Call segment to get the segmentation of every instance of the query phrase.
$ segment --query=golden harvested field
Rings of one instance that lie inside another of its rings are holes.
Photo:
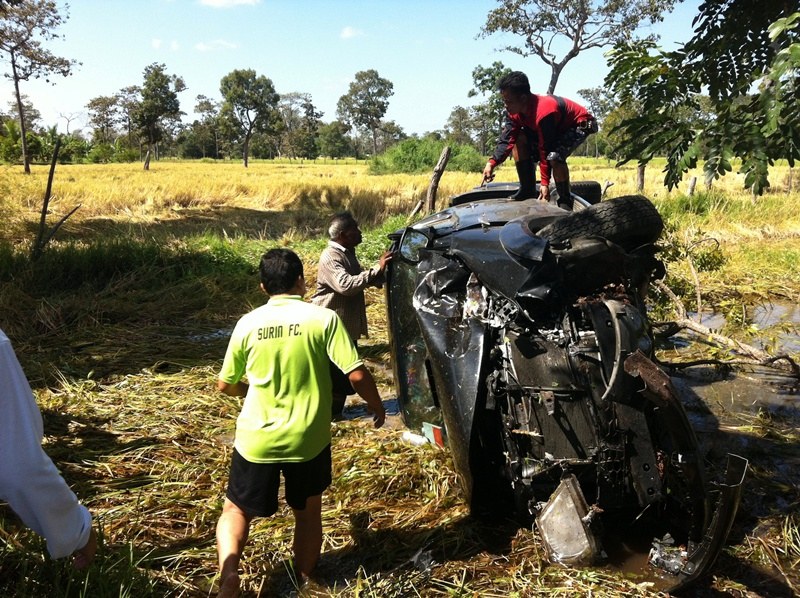
[[[387,214],[402,213],[425,196],[430,179],[429,174],[369,176],[365,162],[353,161],[322,161],[265,162],[255,160],[246,169],[239,162],[153,162],[149,171],[144,171],[139,163],[96,165],[57,165],[52,195],[64,209],[81,203],[79,218],[115,214],[141,218],[155,215],[163,210],[231,204],[264,209],[292,208],[302,204],[330,206],[340,206],[367,201],[376,203]],[[0,166],[0,187],[5,202],[34,209],[40,204],[47,182],[48,165],[33,165],[31,176],[25,176],[19,166]],[[637,175],[635,163],[616,168],[606,159],[572,158],[570,164],[572,181],[595,180],[602,184],[613,183],[608,195],[635,194]],[[690,177],[698,177],[697,192],[704,190],[702,171],[690,171],[681,188],[669,192],[663,187],[661,165],[657,161],[646,169],[644,193],[655,201],[687,191]],[[480,173],[445,172],[440,183],[438,197],[445,198],[480,184]],[[742,187],[743,175],[732,174],[713,183],[713,188],[731,195],[750,197]],[[787,165],[774,166],[771,176],[772,193],[784,193],[788,191],[790,171]],[[506,163],[498,169],[496,181],[517,179],[512,164]],[[796,194],[800,188],[800,175],[794,171],[792,188]]]

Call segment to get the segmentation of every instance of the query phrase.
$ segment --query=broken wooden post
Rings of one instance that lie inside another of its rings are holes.
[[[61,226],[82,204],[79,204],[63,217],[48,231],[46,223],[46,217],[48,213],[51,196],[53,179],[61,143],[61,138],[59,135],[56,139],[46,188],[40,215],[40,221],[36,239],[31,250],[31,260],[34,261],[40,257],[46,246]]]
[[[426,198],[426,205],[427,213],[432,213],[435,208],[437,188],[442,175],[450,156],[451,150],[449,146],[445,146],[434,169],[427,193]]]

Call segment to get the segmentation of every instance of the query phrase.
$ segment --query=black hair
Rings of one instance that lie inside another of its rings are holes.
[[[262,256],[259,271],[262,285],[269,295],[287,294],[295,285],[299,277],[303,277],[303,264],[297,254],[286,248],[276,248],[268,251]]]
[[[526,75],[520,71],[513,71],[504,75],[498,80],[497,85],[499,91],[508,90],[516,94],[530,94],[531,92],[529,81]]]

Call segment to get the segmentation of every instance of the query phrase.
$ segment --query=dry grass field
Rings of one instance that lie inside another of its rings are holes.
[[[0,325],[12,340],[44,414],[47,450],[94,516],[102,538],[97,560],[86,575],[46,558],[42,540],[22,527],[7,507],[0,505],[0,595],[27,597],[213,596],[216,579],[214,528],[221,506],[238,401],[219,394],[213,384],[235,319],[261,301],[254,272],[259,255],[269,246],[289,246],[301,255],[312,283],[328,217],[337,210],[350,209],[363,224],[366,240],[358,251],[363,263],[372,263],[388,243],[387,234],[405,225],[409,213],[428,191],[428,175],[369,176],[363,163],[253,161],[247,170],[238,163],[155,162],[147,173],[138,164],[57,166],[47,224],[52,226],[79,204],[35,263],[27,257],[39,223],[48,169],[37,165],[28,177],[18,167],[0,166]],[[423,596],[660,596],[651,581],[600,568],[575,570],[547,564],[536,531],[506,523],[486,524],[469,518],[447,451],[404,443],[398,416],[380,431],[358,417],[334,424],[334,483],[323,500],[324,544],[320,572],[328,596],[388,597]],[[648,167],[645,189],[667,221],[668,281],[692,308],[699,287],[704,308],[742,316],[728,332],[752,343],[772,331],[754,330],[747,316],[753,307],[771,301],[800,302],[799,176],[780,164],[771,175],[772,193],[753,199],[734,175],[694,192],[664,190],[658,166]],[[797,566],[800,561],[800,480],[796,472],[800,417],[792,410],[741,412],[725,431],[746,445],[751,466],[742,513],[712,576],[697,587],[697,596],[790,596],[800,591]],[[290,574],[291,514],[286,509],[254,526],[243,567],[244,596],[289,596],[293,590]],[[382,293],[376,289],[368,293],[371,334],[362,351],[389,406],[394,398]],[[571,163],[572,180],[610,181],[610,196],[635,193],[636,166],[617,168],[604,161],[575,158]],[[480,174],[445,172],[438,190],[439,203],[480,183]],[[513,167],[505,165],[496,180],[513,180]],[[792,323],[780,325],[797,339]]]

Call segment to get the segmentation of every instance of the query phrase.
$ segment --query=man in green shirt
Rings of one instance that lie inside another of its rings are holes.
[[[322,544],[321,495],[331,482],[331,394],[330,361],[346,373],[355,390],[367,403],[377,428],[384,424],[385,412],[373,378],[360,359],[344,325],[334,311],[302,301],[306,290],[302,261],[289,249],[273,249],[263,255],[260,265],[261,288],[269,298],[267,303],[242,317],[234,328],[217,383],[218,389],[227,395],[245,397],[241,413],[237,419],[234,449],[226,498],[216,531],[220,573],[220,596],[237,596],[239,592],[238,564],[247,540],[250,523],[255,516],[270,516],[277,511],[280,474],[284,476],[286,500],[295,516],[294,565],[299,582],[307,579],[318,561]]]

